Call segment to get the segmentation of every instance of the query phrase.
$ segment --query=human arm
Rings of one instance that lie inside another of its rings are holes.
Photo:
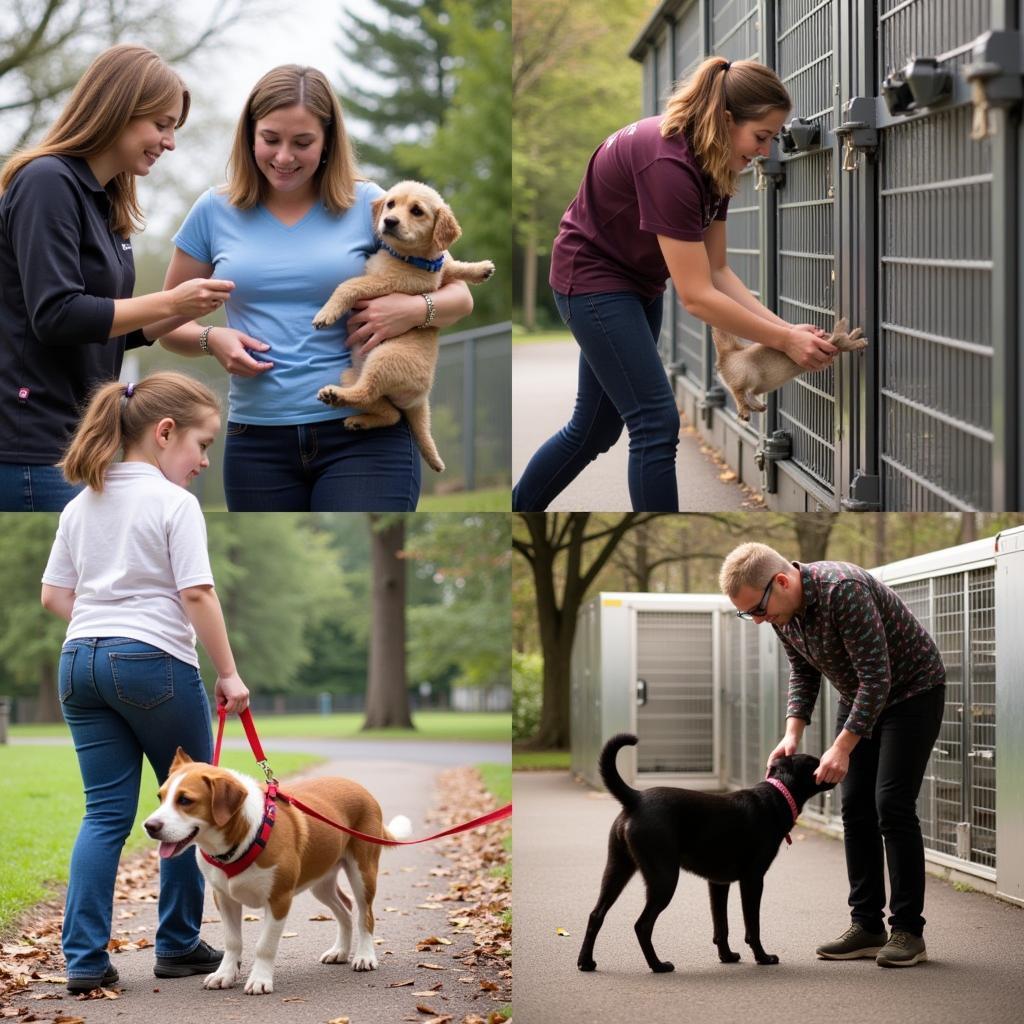
[[[43,607],[66,621],[70,622],[72,611],[76,596],[74,589],[43,583],[41,594],[41,602]]]
[[[793,326],[777,319],[768,319],[760,312],[763,308],[746,290],[736,277],[736,283],[757,307],[757,312],[716,286],[705,242],[690,242],[658,235],[659,244],[679,299],[688,312],[702,321],[735,335],[782,351],[804,369],[815,370],[827,366],[837,350],[830,342],[814,333],[819,330],[811,325]],[[724,254],[724,222],[714,222],[723,225],[722,231],[721,250]]]
[[[349,347],[361,346],[363,355],[380,343],[421,326],[426,319],[427,305],[423,295],[392,294],[357,302],[349,318],[346,343]],[[470,314],[474,305],[471,293],[464,281],[451,281],[430,294],[436,312],[432,326],[439,328],[451,326]]]
[[[228,713],[240,712],[248,706],[249,691],[237,672],[219,600],[212,585],[199,585],[185,588],[179,592],[183,608],[199,639],[214,665],[217,675],[215,694],[218,704],[223,703]]]
[[[802,718],[794,717],[788,717],[786,723],[786,731],[783,738],[771,752],[768,757],[766,767],[770,768],[771,764],[776,758],[793,755],[797,752],[807,723]]]
[[[230,327],[214,327],[207,336],[208,350],[228,372],[240,376],[250,377],[259,375],[272,367],[272,362],[253,359],[249,351],[263,352],[269,350],[269,345]],[[197,259],[176,247],[172,256],[165,278],[164,289],[179,287],[182,282],[197,278],[210,278],[214,267]],[[204,327],[193,321],[187,321],[181,326],[173,327],[159,339],[165,349],[178,355],[194,357],[205,354],[199,346],[199,339]]]

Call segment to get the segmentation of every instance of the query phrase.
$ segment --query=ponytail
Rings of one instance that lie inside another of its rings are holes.
[[[158,372],[148,376],[136,384],[123,384],[117,381],[102,383],[94,389],[85,413],[59,465],[70,484],[83,483],[97,492],[102,492],[105,473],[120,452],[141,440],[148,428],[167,418],[173,419],[177,427],[186,428],[197,425],[208,412],[219,412],[220,403],[216,394],[201,382],[178,372]]]
[[[726,112],[738,123],[764,118],[771,112],[792,109],[792,101],[782,82],[773,70],[755,61],[745,60],[730,62],[721,57],[713,56],[706,59],[687,80],[678,87],[668,99],[661,125],[661,137],[668,138],[681,132],[685,133],[693,151],[720,196],[735,195],[738,175],[730,167],[732,149]]]

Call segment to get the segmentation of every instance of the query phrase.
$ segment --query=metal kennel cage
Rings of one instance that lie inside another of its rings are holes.
[[[1024,377],[1019,348],[1024,313],[1020,104],[1024,89],[1024,0],[665,0],[651,15],[629,54],[644,65],[644,114],[659,112],[672,88],[708,55],[759,60],[777,70],[795,106],[772,154],[741,175],[728,219],[729,263],[753,293],[790,323],[812,322],[828,329],[839,312],[864,328],[871,345],[861,353],[841,356],[825,371],[803,374],[769,397],[767,411],[746,424],[737,418],[731,398],[715,378],[709,330],[674,302],[667,304],[660,348],[685,415],[725,456],[741,479],[759,488],[772,509],[1013,510],[1024,497],[1024,446],[1020,438]]]

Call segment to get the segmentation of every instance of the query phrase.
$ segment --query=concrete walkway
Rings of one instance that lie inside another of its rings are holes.
[[[482,964],[470,969],[456,959],[474,946],[469,932],[457,933],[448,920],[461,904],[435,898],[447,894],[452,862],[442,855],[436,842],[383,851],[375,906],[378,971],[355,973],[349,965],[323,965],[318,958],[334,941],[335,921],[311,919],[330,912],[307,892],[295,900],[278,951],[273,994],[247,997],[243,990],[262,921],[243,922],[243,977],[233,990],[209,991],[202,988],[202,976],[170,980],[153,977],[153,948],[111,955],[120,976],[120,999],[79,1001],[65,994],[60,1011],[96,1024],[119,1021],[143,1021],[147,1024],[217,1024],[240,1021],[250,1024],[320,1024],[343,1016],[358,1024],[427,1017],[416,1010],[419,1003],[459,1021],[471,1013],[485,1017],[510,999],[509,981],[496,978],[500,968]],[[499,744],[473,744],[470,759],[460,744],[408,743],[404,759],[369,761],[363,758],[331,761],[310,771],[308,775],[340,775],[361,782],[379,799],[386,822],[401,813],[413,819],[413,839],[439,830],[424,818],[437,799],[437,777],[443,769],[482,760],[507,760],[507,747]],[[142,935],[153,941],[156,923],[155,902],[115,903],[115,937],[132,938]],[[202,938],[223,949],[223,929],[208,887]],[[417,942],[434,935],[453,942],[417,952]],[[501,987],[494,993],[481,989],[481,980],[494,979]],[[274,740],[278,749],[298,749],[295,740]],[[441,970],[419,967],[423,962],[438,966]],[[440,983],[438,992],[423,995]]]
[[[530,458],[539,446],[566,423],[572,412],[577,383],[579,348],[571,338],[565,341],[513,345],[512,364],[513,435],[512,458],[513,481],[518,480]],[[625,430],[616,445],[590,465],[549,506],[549,511],[631,511],[627,480],[628,440]],[[681,438],[677,456],[677,471],[681,511],[743,510],[746,496],[738,484],[718,479],[723,470],[701,451],[700,438],[685,432]]]
[[[515,818],[514,956],[516,1020],[521,1024],[566,1020],[584,1024],[631,1019],[656,1024],[698,1021],[702,1024],[792,1024],[803,1021],[885,1021],[903,1024],[1009,1024],[1020,1020],[1024,997],[1024,910],[978,892],[961,892],[929,875],[926,900],[928,963],[901,970],[881,969],[871,960],[836,962],[817,960],[814,946],[841,933],[848,924],[846,871],[842,844],[810,830],[796,829],[792,847],[783,846],[766,877],[761,919],[762,940],[767,951],[779,955],[778,966],[757,967],[745,943],[738,890],[732,886],[729,911],[731,946],[743,959],[736,965],[720,965],[714,945],[706,882],[683,873],[672,904],[660,917],[654,933],[655,951],[675,964],[675,973],[654,976],[647,967],[632,929],[644,903],[642,882],[635,876],[608,915],[595,947],[596,973],[579,973],[576,960],[604,868],[608,828],[621,807],[612,797],[571,781],[567,773],[517,773],[514,778]]]

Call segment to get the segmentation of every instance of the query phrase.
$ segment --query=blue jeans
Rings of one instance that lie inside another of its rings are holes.
[[[0,511],[60,511],[82,489],[80,485],[72,485],[67,482],[61,470],[55,466],[0,463]]]
[[[514,511],[542,511],[597,456],[607,451],[617,442],[625,423],[629,436],[628,484],[634,511],[678,511],[675,459],[681,421],[657,346],[662,314],[662,296],[649,300],[631,291],[567,296],[555,291],[554,296],[559,313],[581,347],[576,404],[569,423],[541,446],[531,459],[513,492]]]
[[[101,976],[110,962],[106,948],[110,937],[116,871],[122,847],[132,827],[138,807],[143,755],[148,759],[160,784],[165,780],[179,744],[194,760],[209,761],[212,756],[210,706],[197,669],[150,645],[122,637],[68,640],[61,651],[58,682],[63,714],[73,738],[85,790],[86,810],[72,854],[62,937],[68,978]],[[204,882],[192,850],[160,862],[159,920],[154,949],[158,957],[190,954],[198,945],[204,898]],[[156,810],[153,793],[145,796]]]
[[[421,458],[407,422],[404,418],[393,426],[361,431],[346,430],[341,419],[292,426],[261,426],[228,422],[224,464],[224,488],[229,511],[415,511],[421,486]]]

